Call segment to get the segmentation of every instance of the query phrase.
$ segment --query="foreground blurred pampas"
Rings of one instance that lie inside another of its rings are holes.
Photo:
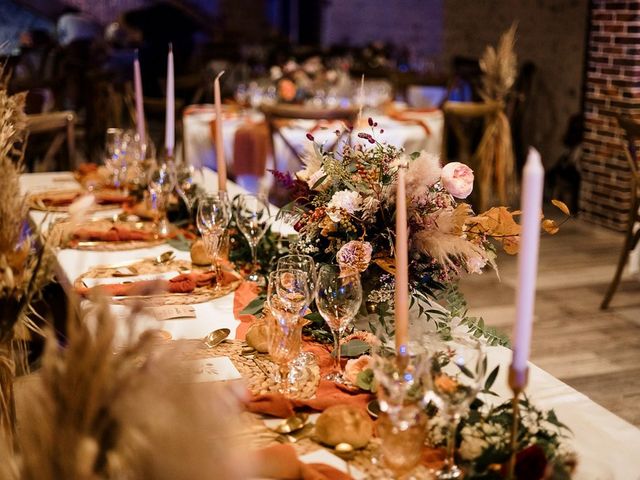
[[[238,423],[237,403],[230,387],[218,384],[194,384],[179,367],[179,359],[188,354],[185,346],[175,341],[170,348],[149,330],[115,352],[116,325],[105,302],[99,302],[90,318],[69,320],[67,345],[61,348],[52,334],[48,338],[41,369],[34,380],[25,385],[16,438],[16,451],[9,462],[0,462],[0,480],[107,479],[238,479],[245,475],[236,469],[246,462],[238,460],[231,446]],[[8,458],[6,447],[0,458]]]

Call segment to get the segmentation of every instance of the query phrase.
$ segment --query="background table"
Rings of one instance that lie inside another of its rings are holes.
[[[444,125],[444,117],[442,111],[436,110],[430,112],[412,113],[408,120],[395,120],[384,114],[371,114],[378,123],[378,128],[385,131],[381,134],[376,134],[377,139],[404,148],[408,153],[424,150],[437,155],[441,154]],[[183,117],[183,125],[184,149],[186,158],[193,166],[205,166],[215,170],[216,166],[215,148],[212,141],[210,124],[215,118],[213,107],[204,105],[189,110]],[[223,126],[224,149],[230,174],[235,174],[234,167],[233,148],[236,131],[245,121],[260,122],[264,120],[263,114],[254,111],[241,113],[225,112]],[[305,135],[317,125],[315,121],[297,121],[280,130],[291,145],[299,151],[303,151],[304,146],[310,144]],[[275,168],[281,171],[297,171],[300,167],[300,162],[289,150],[281,138],[276,135],[275,142],[276,157]],[[261,184],[261,179],[252,175],[236,175],[236,182],[244,188],[255,193],[261,188],[268,188]],[[335,126],[315,130],[313,134],[316,140],[320,143],[335,141]],[[358,132],[365,131],[371,134],[370,127],[357,129],[353,133],[354,140]],[[274,168],[273,159],[270,155],[267,161],[267,169]],[[269,183],[270,175],[264,179]]]
[[[529,364],[529,384],[527,394],[538,408],[555,409],[560,420],[571,428],[574,436],[569,443],[579,454],[578,467],[575,478],[579,480],[640,480],[640,430],[592,401],[587,397],[533,364]],[[173,320],[158,322],[142,314],[139,327],[155,326],[171,332],[173,338],[200,338],[215,328],[227,327],[235,332],[239,323],[233,316],[233,294],[195,306],[197,318],[188,320]],[[73,280],[92,266],[113,263],[156,255],[171,248],[167,244],[152,248],[117,252],[94,252],[71,250],[60,250],[57,255],[58,277],[65,289],[69,290]],[[499,394],[499,402],[508,399],[510,395],[507,385],[507,372],[511,359],[511,351],[503,347],[488,347],[489,371],[496,365],[501,365],[500,372],[493,389]],[[33,191],[59,185],[63,189],[75,184],[70,172],[59,173],[25,174],[21,179],[23,191]],[[217,184],[216,173],[205,169],[205,187],[214,191]],[[39,224],[45,217],[44,212],[31,211],[31,220]],[[243,192],[242,188],[230,182],[228,186],[230,195]],[[126,316],[126,307],[116,306],[113,310],[120,316]],[[287,234],[291,231],[286,225],[277,224],[275,229]],[[178,258],[189,259],[189,252],[175,251]],[[488,402],[496,402],[495,397],[487,397]],[[83,308],[89,308],[89,301],[84,301]]]

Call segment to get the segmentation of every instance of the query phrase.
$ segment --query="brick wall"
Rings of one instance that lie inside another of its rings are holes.
[[[622,1],[594,0],[592,4],[585,99],[585,145],[582,162],[583,178],[581,192],[581,209],[584,218],[604,226],[619,230],[624,230],[630,195],[629,186],[630,171],[622,149],[622,133],[617,127],[613,114],[626,114],[640,119],[640,1]]]

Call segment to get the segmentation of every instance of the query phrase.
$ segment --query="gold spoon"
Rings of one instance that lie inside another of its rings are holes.
[[[175,253],[172,251],[166,251],[155,257],[154,262],[155,265],[159,265],[164,264],[169,262],[175,258]]]
[[[226,328],[223,328],[212,331],[208,335],[204,337],[203,342],[208,348],[213,348],[219,344],[223,341],[228,337],[230,333],[230,329]]]
[[[353,459],[355,453],[355,449],[351,444],[344,442],[335,444],[334,451],[338,457],[345,461],[347,471],[346,473],[350,476],[352,475],[349,460]]]
[[[273,428],[274,431],[281,434],[289,434],[295,432],[304,428],[307,423],[309,415],[305,413],[298,413],[284,420],[279,424]]]

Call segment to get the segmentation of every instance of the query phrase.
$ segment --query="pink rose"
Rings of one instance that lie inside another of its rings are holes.
[[[356,359],[352,359],[348,360],[345,366],[344,371],[344,378],[352,384],[356,385],[358,375],[363,371],[371,367],[372,363],[372,357],[368,355],[363,355]]]
[[[441,179],[443,185],[448,192],[453,196],[460,199],[467,198],[471,193],[473,189],[474,175],[472,170],[466,165],[459,162],[451,162],[444,166],[442,170]]]

